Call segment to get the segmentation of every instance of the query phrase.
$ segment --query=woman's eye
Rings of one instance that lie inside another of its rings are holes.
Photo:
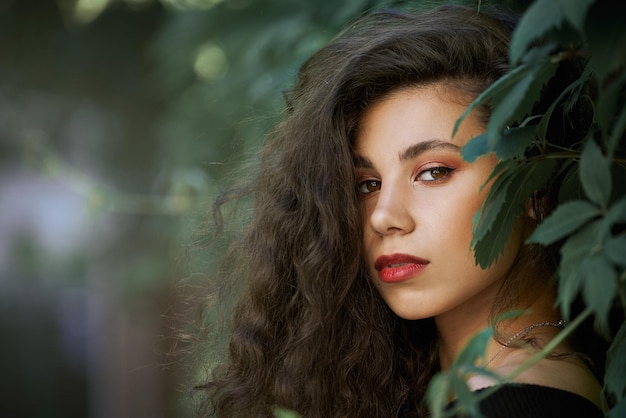
[[[416,180],[425,181],[436,181],[441,180],[448,176],[453,170],[452,168],[444,167],[435,167],[424,170],[417,175]]]
[[[382,183],[378,180],[366,180],[359,183],[358,182],[357,188],[360,193],[365,194],[371,193],[380,190],[381,184]]]

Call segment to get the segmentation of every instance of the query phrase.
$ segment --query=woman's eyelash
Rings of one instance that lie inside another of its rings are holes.
[[[420,171],[415,177],[415,181],[433,182],[440,181],[449,176],[454,169],[446,166],[436,166],[438,167],[433,167]],[[361,194],[369,194],[380,190],[382,182],[376,179],[368,179],[357,182],[356,189]]]
[[[367,194],[380,190],[381,182],[380,180],[373,179],[369,179],[367,180],[361,181],[357,183],[357,189],[359,193],[363,194]]]
[[[415,180],[428,182],[431,181],[438,181],[442,180],[451,174],[454,169],[449,167],[441,166],[433,167],[423,170],[416,175]]]

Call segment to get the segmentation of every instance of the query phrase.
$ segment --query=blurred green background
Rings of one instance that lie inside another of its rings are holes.
[[[192,409],[189,385],[195,383],[184,360],[166,355],[177,345],[174,328],[189,320],[185,313],[189,308],[179,292],[181,283],[202,285],[202,275],[221,254],[190,250],[193,233],[207,214],[218,191],[234,179],[224,174],[250,158],[261,143],[264,135],[280,115],[283,91],[289,87],[300,62],[329,40],[345,24],[368,9],[384,5],[394,7],[424,5],[420,1],[331,0],[0,0],[0,363],[0,417],[66,418],[189,417]]]

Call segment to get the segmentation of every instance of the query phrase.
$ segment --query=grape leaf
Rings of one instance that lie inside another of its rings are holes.
[[[529,69],[520,81],[511,87],[506,93],[497,100],[494,99],[493,103],[494,109],[491,115],[488,125],[488,143],[491,147],[495,147],[501,129],[517,120],[520,120],[532,111],[532,107],[538,98],[542,87],[553,75],[557,67],[556,63],[548,59],[548,45],[536,50],[538,55],[543,54],[542,60],[521,66]]]
[[[626,54],[623,53],[626,49],[626,31],[624,31],[624,24],[623,19],[626,9],[623,2],[605,2],[597,1],[595,7],[591,10],[585,30],[588,40],[591,57],[590,63],[596,76],[600,83],[604,82],[607,79],[617,70],[626,66]]]
[[[490,86],[473,101],[455,123],[452,135],[454,137],[461,123],[474,108],[482,104],[489,102],[497,102],[501,101],[503,96],[507,94],[513,87],[524,79],[530,71],[529,66],[520,66],[513,69],[499,79]]]
[[[606,242],[604,248],[606,255],[612,262],[619,266],[626,267],[626,236],[622,235],[621,236],[609,238]]]
[[[426,399],[428,403],[430,412],[431,412],[433,418],[438,418],[442,417],[445,408],[449,401],[450,389],[448,376],[442,373],[438,373],[430,380],[426,394]]]
[[[565,20],[566,20],[575,28],[582,32],[587,12],[594,0],[540,0],[534,2],[525,12],[521,18],[513,35],[510,48],[510,59],[513,64],[517,64],[524,54],[528,46],[535,40],[543,36],[551,29],[560,27]]]
[[[588,260],[594,246],[596,245],[597,237],[602,226],[600,220],[596,220],[587,225],[577,232],[568,238],[561,248],[561,259],[559,269],[559,285],[557,302],[561,307],[565,319],[569,318],[570,305],[580,290],[583,280],[583,271],[582,264]]]
[[[473,162],[481,156],[489,153],[486,134],[481,134],[471,139],[462,149],[462,155],[463,159],[469,162]]]
[[[621,398],[615,406],[610,410],[608,414],[608,418],[622,418],[626,416],[626,399],[622,398]]]
[[[525,126],[521,127],[507,129],[495,145],[495,153],[500,160],[504,160],[523,156],[526,150],[531,144],[535,136],[535,132],[536,130],[534,126]]]
[[[478,231],[474,236],[472,244],[475,250],[475,256],[478,264],[485,268],[495,261],[502,252],[507,242],[516,219],[523,211],[525,207],[525,201],[549,179],[555,167],[555,162],[547,159],[532,163],[520,164],[509,172],[506,177],[502,175],[495,182],[497,202],[502,204],[499,210],[490,210],[489,207],[492,203],[489,194],[481,210],[484,216],[479,218]],[[491,189],[490,194],[495,190]]]
[[[590,200],[601,206],[602,208],[606,208],[611,194],[612,182],[608,160],[602,154],[601,150],[592,139],[589,139],[584,147],[581,155],[579,175],[583,189]]]
[[[606,391],[613,394],[619,399],[623,398],[626,393],[626,381],[624,381],[624,376],[626,376],[626,322],[623,321],[607,352],[607,362],[605,378],[605,387]]]
[[[594,255],[585,259],[581,266],[583,273],[583,296],[586,303],[593,311],[596,317],[596,322],[599,327],[605,334],[609,334],[608,323],[608,314],[613,300],[617,292],[617,279],[615,271],[607,258],[602,255]]]
[[[560,205],[540,224],[527,241],[527,243],[539,243],[543,245],[548,245],[562,238],[576,230],[594,217],[601,214],[600,209],[587,201],[577,200],[564,203]]]

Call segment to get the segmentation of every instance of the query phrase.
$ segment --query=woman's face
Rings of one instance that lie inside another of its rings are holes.
[[[513,233],[503,255],[486,271],[476,265],[470,245],[472,237],[472,218],[483,202],[489,188],[480,189],[496,164],[495,156],[484,156],[472,163],[463,160],[460,151],[470,139],[484,132],[484,127],[474,113],[465,119],[452,140],[451,135],[456,121],[469,104],[461,95],[438,84],[402,89],[372,106],[362,116],[356,141],[356,176],[364,220],[364,243],[370,276],[386,302],[397,315],[406,319],[417,319],[447,315],[475,314],[476,310],[489,310],[502,279],[508,274],[519,247],[519,234]]]

